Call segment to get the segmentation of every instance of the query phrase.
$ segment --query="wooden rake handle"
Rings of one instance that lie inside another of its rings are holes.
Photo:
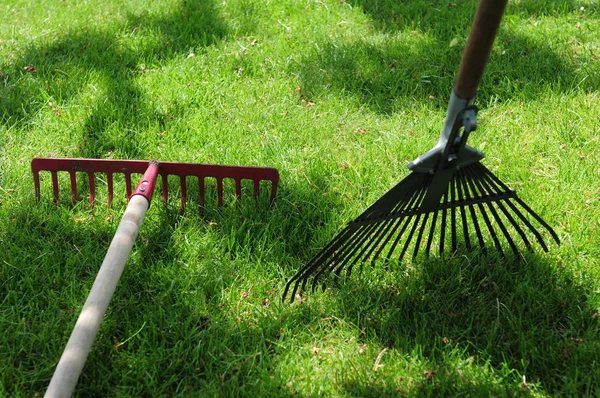
[[[151,201],[154,185],[158,175],[158,164],[152,161],[131,198],[111,243],[89,294],[65,348],[44,397],[70,397],[73,392],[103,318],[121,275]]]
[[[469,100],[475,96],[486,65],[488,61],[497,31],[508,0],[480,0],[478,7],[461,61],[454,86],[454,91],[457,96],[464,100]]]

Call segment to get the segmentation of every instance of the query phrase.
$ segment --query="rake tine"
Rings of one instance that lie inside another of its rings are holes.
[[[510,199],[506,199],[506,203],[526,226],[527,226],[534,235],[536,239],[544,251],[547,252],[548,248],[542,236],[533,225],[511,201]],[[507,192],[514,192],[505,185],[501,183],[498,179],[491,177],[496,177],[483,166],[483,171],[487,179],[491,184],[496,183],[500,183],[500,188],[505,188]],[[523,202],[515,195],[513,198],[525,208],[530,210],[528,206]],[[544,222],[540,218],[538,221]],[[550,231],[553,232],[551,228],[550,227]]]
[[[126,190],[126,194],[128,201],[131,196],[132,192],[131,181],[131,173],[125,173],[125,180]]]
[[[414,183],[405,193],[401,198],[398,205],[394,209],[394,211],[400,213],[405,211],[411,207],[416,200],[418,196],[414,196],[418,191],[418,186]],[[375,253],[373,256],[373,261],[378,258],[382,250],[386,247],[390,240],[395,234],[397,229],[402,225],[403,217],[398,217],[397,219],[392,221],[385,232],[386,238],[384,242]],[[391,251],[387,258],[388,261],[391,256]],[[399,236],[403,234],[404,230],[403,228]]]
[[[504,253],[502,249],[501,245],[498,239],[497,234],[492,225],[488,215],[482,203],[477,203],[477,206],[484,219],[486,225],[496,247],[501,256],[504,257]],[[472,180],[468,177],[467,181],[475,197],[480,196],[476,194],[479,192],[476,189]]]
[[[69,175],[70,179],[71,189],[72,205],[76,205],[77,195],[76,176],[76,175],[75,171],[69,171]]]
[[[113,183],[113,175],[110,171],[106,173],[107,177],[108,197],[108,205],[109,209],[112,206],[114,190]]]
[[[223,206],[223,182],[222,178],[217,178],[217,186],[218,202],[218,206],[219,208]]]
[[[427,222],[429,217],[429,213],[426,213],[421,224],[415,245],[413,253],[413,259],[417,257],[419,249],[423,234],[426,229]]]
[[[451,231],[452,253],[456,252],[457,248],[457,242],[456,219],[456,207],[452,205],[451,210]],[[455,190],[455,178],[453,178],[450,184],[450,200],[452,204],[456,203]]]
[[[92,207],[95,200],[95,182],[94,173],[92,172],[88,172],[88,177],[89,191],[89,203]]]
[[[187,200],[187,191],[186,176],[179,176],[180,180],[181,196],[180,203],[180,210],[184,212]]]
[[[165,202],[169,201],[168,200],[168,176],[167,174],[163,174],[161,175],[162,191],[162,200]]]
[[[347,237],[352,235],[353,232],[352,223],[343,229],[330,243],[323,248],[303,267],[293,276],[288,281],[284,290],[283,297],[285,298],[291,286],[294,285],[291,300],[292,303],[298,290],[300,282],[304,281],[302,285],[306,285],[306,278],[320,267],[324,259],[329,257],[337,250],[339,242],[345,240]]]
[[[40,189],[41,191],[40,183],[39,172],[34,170],[33,172],[34,186],[34,190],[35,194],[36,202],[39,202],[41,194]]]
[[[55,205],[58,202],[59,194],[58,178],[57,173],[56,171],[52,171],[51,174],[52,181],[53,195]]]
[[[389,250],[385,261],[389,261],[396,247],[400,241],[403,235],[407,228],[410,224],[413,214],[409,213],[403,221],[402,227],[400,231]],[[421,189],[416,189],[414,194],[411,198],[404,210],[410,210],[414,208],[415,204],[420,203],[423,199],[425,195],[426,191],[426,187],[421,187]],[[401,261],[401,256],[399,260]]]
[[[444,251],[445,239],[446,224],[447,216],[447,208],[445,207],[448,203],[448,193],[446,192],[443,197],[444,205],[442,212],[442,216],[440,230],[440,241],[439,252],[440,256],[442,256]]]
[[[473,221],[473,224],[480,247],[483,252],[487,251],[486,250],[485,242],[483,238],[476,213],[476,210],[473,204],[468,204],[469,212]],[[461,179],[461,183],[466,197],[468,201],[472,199],[466,177]]]
[[[524,202],[517,196],[515,195],[514,199],[532,216],[549,232],[554,239],[557,244],[560,244],[560,240],[558,236],[549,224],[548,224],[536,213]],[[507,186],[494,175],[486,169],[490,178],[491,178],[496,182],[504,189],[507,191],[512,191]],[[536,229],[531,227],[532,231],[536,231]],[[483,165],[480,166],[484,167]]]
[[[524,231],[514,218],[502,203],[499,199],[496,203],[498,207],[502,212],[513,227],[517,232],[521,238],[528,249],[528,250],[532,250],[532,246]],[[490,184],[485,173],[484,173],[480,179],[480,183],[489,194],[493,194],[498,193],[494,186]]]
[[[467,213],[464,205],[461,205],[460,208],[461,218],[466,249],[469,250],[471,249],[471,245],[470,240],[468,228],[467,217]],[[458,199],[459,197],[462,202],[463,198],[464,198],[460,182],[456,184]],[[459,180],[462,174],[462,170],[457,170]]]
[[[512,250],[515,256],[519,256],[519,251],[508,231],[505,226],[502,220],[496,211],[492,203],[486,202],[487,205],[498,226],[504,235]],[[474,171],[473,171],[469,171],[473,177],[473,181],[476,186],[480,189],[483,194],[489,194],[479,181],[483,176],[473,175]]]
[[[241,180],[239,179],[235,179],[235,187],[237,203],[238,203],[238,205],[241,200],[242,191]]]
[[[427,242],[426,247],[426,256],[429,257],[431,246],[433,239],[439,211],[437,210],[433,213],[433,217]]]
[[[204,211],[205,205],[205,186],[204,177],[198,177],[199,195],[199,211],[202,213]]]
[[[418,225],[419,221],[421,217],[421,214],[417,214],[414,222],[404,245],[398,261],[401,262],[406,252]]]
[[[362,225],[358,227],[353,235],[353,242],[350,243],[346,240],[334,254],[340,263],[336,266],[333,257],[326,264],[326,268],[322,268],[315,276],[315,281],[319,278],[324,271],[328,269],[333,269],[333,272],[339,276],[343,268],[350,262],[349,266],[346,270],[348,276],[350,275],[353,265],[363,254],[369,248],[372,243],[368,245],[362,250],[358,256],[355,256],[356,253],[366,241],[370,238],[372,230],[378,226],[375,224],[370,224],[366,225]],[[354,257],[354,261],[350,261],[353,259]]]

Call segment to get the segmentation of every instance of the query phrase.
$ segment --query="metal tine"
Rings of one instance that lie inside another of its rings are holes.
[[[480,247],[483,252],[487,251],[486,250],[485,241],[483,238],[479,224],[475,208],[473,204],[468,204],[469,211]],[[467,200],[469,202],[472,198],[469,187],[467,181],[468,177],[463,175],[460,181],[461,184]]]
[[[334,268],[334,274],[339,275],[343,267],[345,267],[349,260],[354,257],[353,261],[349,265],[346,269],[346,273],[349,278],[354,265],[362,259],[367,259],[387,232],[387,230],[394,224],[393,220],[391,223],[382,221],[380,227],[375,229],[374,233],[371,233],[378,223],[368,224],[370,227],[365,230],[361,237],[356,241],[357,245],[348,256],[344,257],[342,264]],[[375,238],[367,245],[363,249],[357,256],[354,256],[357,249],[361,247],[368,238],[375,236]],[[389,215],[387,214],[375,214],[374,208],[369,212],[372,217],[368,217],[362,220],[367,221],[371,218],[377,218],[383,215]],[[400,206],[395,206],[394,210],[405,207],[407,202],[402,200]],[[406,192],[403,196],[409,198],[410,192]],[[339,249],[335,256],[341,256]],[[324,268],[321,273],[325,270]]]
[[[429,217],[429,213],[426,213],[423,218],[423,222],[421,223],[421,227],[419,228],[419,232],[417,236],[417,239],[415,243],[413,254],[413,259],[417,257],[420,246],[420,243],[422,239],[423,234],[426,229],[427,223]]]
[[[162,198],[164,202],[168,202],[168,176],[167,174],[163,174],[161,175],[162,189]]]
[[[379,245],[381,242],[380,238],[377,243],[366,257],[367,258],[371,255],[373,250],[377,250],[372,257],[373,261],[378,258],[382,250],[386,247],[390,240],[402,223],[404,217],[398,217],[389,223],[385,223],[389,226],[386,229],[381,235],[382,239],[385,236],[384,244]],[[399,205],[394,208],[394,212],[398,212],[400,213],[411,208],[412,204],[416,198],[415,194],[418,190],[418,186],[414,183],[413,186],[406,190],[404,195],[399,199]],[[379,248],[376,247],[378,244]]]
[[[504,257],[504,253],[499,240],[497,234],[492,225],[488,215],[482,203],[477,203],[477,206],[480,212],[483,217],[485,223],[496,247],[501,256]],[[481,197],[481,194],[477,190],[473,182],[470,178],[466,178],[467,182],[468,183],[475,198]]]
[[[534,235],[544,251],[547,252],[548,248],[542,236],[533,225],[511,201],[510,199],[506,199],[506,203],[511,209],[519,218],[529,229]],[[486,170],[486,175],[488,182],[492,183],[496,182],[494,180],[489,178],[492,173]],[[516,195],[512,198],[518,202],[522,202]],[[524,207],[526,207],[526,211],[529,208],[523,203]],[[509,192],[512,191],[506,187]]]
[[[303,267],[288,281],[284,290],[283,297],[286,297],[290,287],[294,284],[294,288],[292,294],[291,301],[293,301],[299,287],[300,282],[304,281],[303,285],[305,285],[307,278],[324,263],[322,259],[327,258],[336,251],[339,245],[339,242],[342,242],[354,233],[351,223],[343,229],[339,234],[335,236],[331,242],[324,247]]]
[[[528,249],[531,250],[532,246],[524,231],[504,205],[500,199],[496,204],[519,235]],[[485,173],[481,177],[480,182],[484,187],[490,195],[499,193],[498,187],[493,187],[487,179]]]
[[[88,172],[87,175],[88,175],[89,195],[89,203],[91,207],[93,206],[95,199],[95,177],[93,172]]]
[[[510,234],[506,228],[503,221],[500,217],[496,211],[492,202],[486,202],[487,205],[498,226],[504,235],[515,256],[519,256],[519,251]],[[485,176],[477,175],[476,170],[467,170],[467,173],[471,173],[473,182],[480,190],[485,196],[489,194],[483,186],[479,180]]]
[[[343,269],[350,261],[349,271],[347,268],[347,275],[349,276],[352,270],[352,266],[363,254],[370,246],[370,244],[365,247],[357,257],[355,254],[371,236],[371,231],[378,226],[375,224],[359,225],[352,237],[353,242],[345,241],[343,243],[332,255],[326,265],[326,267],[321,269],[315,276],[315,280],[319,278],[327,269],[333,269],[334,274],[339,275]],[[316,282],[313,282],[313,289]],[[338,261],[339,265],[335,266]],[[354,261],[350,262],[353,259],[354,257]]]
[[[237,200],[236,205],[239,205],[239,203],[241,200],[242,193],[241,180],[239,179],[234,179],[235,183],[236,198]]]
[[[519,197],[515,195],[514,200],[516,201],[547,230],[552,236],[557,244],[560,244],[560,240],[558,236],[549,224],[548,224],[523,201]],[[500,186],[507,191],[512,191],[492,173],[489,170],[485,169],[486,175],[494,181]],[[538,231],[534,228],[530,227],[534,231]],[[507,200],[507,204],[511,202]],[[481,167],[485,168],[482,164]]]
[[[40,189],[41,191],[39,172],[34,170],[33,173],[34,185],[35,197],[37,202],[39,202],[41,194]]]
[[[407,228],[410,224],[413,214],[409,213],[403,221],[403,224],[401,229],[389,250],[386,256],[386,261],[389,261],[396,247],[400,241],[403,235]],[[421,203],[426,194],[428,185],[420,187],[412,196],[410,201],[407,206],[405,210],[411,210],[415,208],[415,204]]]
[[[131,196],[132,192],[131,177],[131,173],[126,172],[125,175],[126,194],[128,201]]]
[[[185,208],[187,200],[187,188],[186,177],[185,175],[181,175],[180,177],[179,175],[180,183],[181,194],[180,203],[180,210],[184,212]]]
[[[398,261],[402,261],[403,258],[408,248],[413,236],[415,232],[421,217],[421,213],[417,213],[416,216],[415,220],[412,225],[412,227],[410,231],[400,255]],[[421,193],[420,197],[417,199],[416,203],[419,207],[420,206],[425,197],[426,189],[424,188]]]
[[[202,177],[198,176],[199,197],[199,210],[202,214],[205,208],[205,184],[204,177]]]
[[[454,187],[455,181],[454,177],[449,185],[450,195],[450,200],[453,205],[451,208],[451,231],[452,253],[456,252],[457,248],[457,242],[456,219],[456,196]]]
[[[217,186],[218,204],[218,208],[221,208],[223,205],[223,182],[222,178],[217,178]]]
[[[439,253],[440,257],[443,255],[445,243],[445,237],[447,214],[447,206],[449,202],[448,199],[449,196],[447,191],[443,197],[443,201],[444,206],[442,210],[442,216],[440,228],[440,238]]]
[[[342,270],[353,258],[356,252],[360,249],[362,244],[369,238],[369,232],[375,225],[369,225],[367,226],[360,226],[355,232],[352,238],[356,241],[348,245],[349,241],[344,241],[338,250],[333,253],[323,265],[323,267],[313,276],[312,289],[314,291],[318,282],[318,281],[323,273],[328,270],[332,270],[338,277]],[[325,287],[325,282],[323,282],[323,287]]]
[[[384,236],[385,232],[381,233],[383,229],[388,229],[385,227],[394,223],[392,222],[380,222],[379,228],[375,228],[375,231],[371,232],[373,228],[369,228],[366,233],[364,240],[365,243],[370,237],[372,239],[368,244],[364,246],[362,251],[358,255],[354,256],[353,260],[346,269],[346,273],[349,278],[352,271],[354,265],[359,262],[360,262],[362,266],[362,261],[368,259],[370,255],[376,248],[378,244]],[[338,276],[344,265],[335,268],[334,273]],[[377,227],[377,224],[372,224],[373,227]],[[357,252],[354,249],[353,252]],[[360,244],[362,247],[362,242]]]
[[[433,214],[433,216],[429,234],[428,237],[425,253],[428,258],[430,252],[431,246],[433,239],[437,222],[437,219],[439,211],[437,209]]]
[[[109,172],[106,173],[107,178],[108,198],[108,207],[110,208],[112,205],[114,193],[113,178],[113,173]]]
[[[466,249],[469,250],[471,249],[471,246],[469,234],[467,218],[467,213],[464,205],[460,205],[461,221],[462,221],[463,231]],[[464,200],[462,188],[460,183],[456,183],[457,193],[460,202]],[[462,170],[457,170],[458,176],[455,176],[455,181],[457,177],[459,179],[462,174]]]
[[[77,200],[77,192],[76,175],[75,171],[69,171],[69,175],[70,179],[71,189],[72,205],[75,205]]]
[[[52,184],[53,192],[54,203],[56,204],[58,202],[59,196],[59,189],[57,172],[55,171],[51,171]]]

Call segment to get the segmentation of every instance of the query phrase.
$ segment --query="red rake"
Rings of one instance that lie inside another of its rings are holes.
[[[50,171],[52,178],[54,201],[57,202],[59,197],[58,172],[68,172],[70,176],[72,201],[77,201],[76,172],[87,173],[90,192],[90,205],[95,201],[95,173],[105,173],[107,177],[109,206],[113,198],[113,174],[122,172],[126,179],[128,204],[83,307],[55,370],[45,395],[47,397],[69,397],[73,392],[103,318],[124,268],[146,213],[150,205],[156,181],[159,175],[162,177],[163,201],[168,199],[168,175],[179,176],[181,191],[181,208],[185,208],[186,198],[186,177],[197,177],[199,184],[199,201],[200,209],[204,208],[205,198],[204,179],[215,178],[217,183],[218,206],[223,205],[223,179],[230,179],[235,181],[236,196],[239,202],[242,190],[242,180],[252,180],[254,184],[254,195],[258,195],[261,181],[266,180],[271,181],[270,201],[274,199],[279,179],[278,171],[272,168],[211,165],[183,163],[112,160],[49,158],[35,158],[32,162],[36,199],[40,199],[40,171]],[[143,174],[135,190],[131,191],[131,176],[134,172]]]
[[[76,174],[81,172],[86,173],[89,187],[89,198],[90,206],[94,203],[96,191],[95,178],[97,173],[105,173],[108,192],[108,207],[112,204],[114,192],[113,185],[113,174],[124,174],[125,178],[127,199],[131,198],[132,192],[131,174],[144,174],[148,166],[148,161],[134,160],[112,160],[69,158],[34,158],[31,164],[34,180],[36,200],[40,200],[40,171],[47,171],[51,173],[53,196],[55,204],[59,198],[59,191],[58,172],[69,172],[72,202],[74,205],[78,199]],[[228,178],[235,182],[236,198],[240,201],[242,193],[242,180],[251,180],[253,184],[254,195],[258,196],[260,189],[260,181],[271,181],[270,202],[275,199],[279,177],[278,171],[273,168],[186,163],[168,162],[160,162],[159,173],[162,179],[162,197],[164,201],[168,201],[168,175],[179,176],[181,195],[181,209],[184,209],[187,199],[187,177],[197,177],[199,194],[198,203],[201,211],[205,204],[205,178],[216,178],[218,207],[223,206],[223,181]]]

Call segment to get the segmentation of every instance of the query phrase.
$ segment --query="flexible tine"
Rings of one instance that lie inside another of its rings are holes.
[[[504,235],[515,256],[519,256],[519,251],[512,238],[510,234],[506,228],[503,221],[498,214],[492,203],[486,202],[490,212],[494,218],[498,226]],[[472,179],[474,183],[482,193],[484,196],[487,192],[480,182],[480,179],[484,177],[479,175],[474,175]],[[469,173],[476,174],[475,170],[470,170]]]
[[[417,257],[420,246],[420,243],[422,239],[423,234],[426,229],[426,227],[429,216],[430,213],[426,213],[423,218],[423,220],[419,229],[419,233],[418,233],[414,248],[413,255],[413,259]]]
[[[478,241],[481,250],[485,252],[486,248],[485,243],[479,224],[478,219],[475,208],[473,204],[468,204],[469,212],[471,217]],[[460,181],[467,200],[468,201],[472,199],[469,186],[467,182],[467,177],[463,177]]]
[[[417,214],[414,222],[404,245],[400,255],[398,261],[401,262],[406,252],[418,225],[420,218],[421,218],[421,214]]]
[[[528,249],[531,250],[532,246],[524,231],[504,205],[501,200],[500,200],[495,203],[505,216],[506,218],[517,232]],[[488,180],[486,175],[483,175],[483,178],[480,179],[480,182],[489,194],[493,194],[496,193],[493,187]]]
[[[399,205],[395,208],[398,212],[402,212],[410,208],[418,198],[416,194],[419,190],[417,185],[413,184],[403,197]],[[404,220],[403,217],[398,217],[392,224],[391,230],[386,233],[387,235],[385,240],[374,255],[373,259],[378,258],[381,253],[388,244],[391,238],[395,235],[398,228],[402,225]],[[400,239],[406,227],[406,223],[405,226],[398,235]],[[391,257],[391,253],[397,242],[393,246],[388,255],[387,260]]]
[[[380,223],[380,227],[375,230],[370,236],[371,240],[364,248],[354,259],[349,265],[346,270],[347,276],[349,277],[355,264],[364,262],[368,259],[377,248],[381,242],[389,233],[389,229],[395,224],[395,220],[388,220]],[[334,271],[338,276],[341,269],[336,268]]]
[[[442,210],[442,215],[440,229],[440,236],[439,255],[442,256],[444,252],[446,227],[447,225],[447,209],[446,205],[448,204],[449,197],[448,192],[446,192],[443,197],[443,202],[444,206]]]
[[[349,263],[364,244],[369,239],[371,230],[375,229],[377,224],[369,224],[371,225],[361,226],[353,233],[352,240],[346,240],[331,257],[330,256],[322,269],[314,275],[313,290],[314,290],[316,283],[315,281],[320,278],[325,271],[329,269],[338,275],[345,266]]]
[[[536,239],[544,251],[548,253],[548,248],[542,236],[522,212],[514,205],[509,198],[505,202],[534,235]],[[510,199],[512,199],[516,201],[520,205],[549,231],[555,239],[557,243],[560,243],[557,236],[549,225],[547,224],[536,214],[516,195]],[[508,191],[513,192],[507,186],[501,183],[492,173],[488,171],[486,174],[488,180],[494,183],[499,182],[501,187],[506,189]]]
[[[457,248],[457,242],[456,219],[456,207],[452,205],[451,210],[451,231],[452,253],[456,252]],[[455,190],[455,179],[453,178],[449,187],[450,193],[451,203],[454,204],[456,203]]]
[[[428,237],[426,247],[425,253],[427,257],[429,256],[431,247],[433,240],[439,211],[437,210],[435,211],[434,211],[432,220]]]
[[[291,286],[294,285],[292,293],[291,301],[293,301],[299,287],[299,283],[306,280],[322,263],[322,259],[328,257],[336,251],[340,241],[342,241],[352,234],[354,229],[351,224],[344,228],[341,232],[336,235],[332,241],[323,248],[303,267],[293,276],[289,280],[286,284],[283,295],[283,298],[285,298]]]
[[[53,200],[55,204],[58,202],[59,196],[59,189],[57,172],[55,171],[51,171],[51,175],[53,192]]]
[[[71,186],[71,195],[72,205],[75,205],[77,200],[77,192],[76,175],[75,171],[69,171],[70,182]]]
[[[470,240],[467,219],[467,213],[464,205],[460,204],[460,208],[461,218],[466,249],[469,250],[471,249],[471,245]],[[463,201],[465,197],[463,193],[460,181],[462,177],[462,170],[457,170],[457,174],[455,177],[458,181],[456,184],[457,191],[457,195],[459,199],[459,203]]]
[[[548,224],[524,202],[517,196],[515,195],[514,199],[532,216],[551,234],[557,244],[560,244],[560,240],[558,236],[549,224]],[[487,171],[488,176],[506,191],[511,191],[501,180],[482,165],[479,166],[483,168]],[[531,228],[533,232],[536,229]]]
[[[394,252],[396,247],[401,240],[402,237],[408,226],[409,226],[413,216],[413,214],[409,214],[404,221],[403,225],[401,229],[389,250],[386,258],[386,262],[390,260],[393,252]],[[417,204],[420,204],[425,196],[428,187],[421,187],[412,197],[406,208],[408,210],[416,208]]]
[[[492,225],[488,215],[482,203],[477,203],[477,206],[482,216],[495,245],[498,251],[503,258],[505,256],[498,238],[497,234]],[[467,182],[473,193],[475,198],[480,196],[473,183],[468,177]]]

